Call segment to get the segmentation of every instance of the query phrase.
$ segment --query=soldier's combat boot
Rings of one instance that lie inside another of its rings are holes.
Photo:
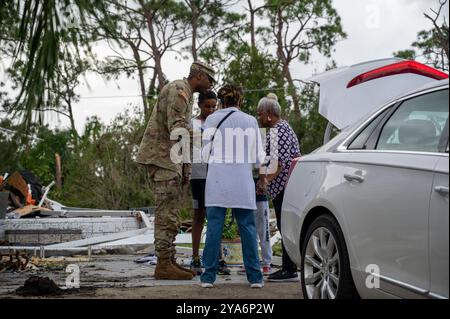
[[[187,272],[193,275],[194,276],[198,275],[197,274],[196,272],[190,269],[185,268],[180,265],[176,262],[176,258],[174,256],[172,259],[172,264],[177,268],[182,271]]]
[[[190,280],[193,278],[193,274],[189,272],[182,271],[172,264],[171,259],[167,258],[168,259],[162,259],[158,258],[158,260],[154,275],[155,279],[162,280]]]

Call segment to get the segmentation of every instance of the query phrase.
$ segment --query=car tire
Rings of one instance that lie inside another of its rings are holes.
[[[349,299],[358,298],[358,294],[352,278],[349,259],[344,237],[339,225],[335,218],[330,215],[325,214],[318,217],[314,220],[308,228],[306,235],[303,241],[301,252],[302,259],[301,260],[301,283],[304,299]]]

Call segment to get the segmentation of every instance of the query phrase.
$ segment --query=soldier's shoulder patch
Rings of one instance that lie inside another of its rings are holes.
[[[177,91],[179,96],[180,96],[184,99],[186,103],[189,101],[189,95],[187,91],[187,90],[180,86],[177,86]]]

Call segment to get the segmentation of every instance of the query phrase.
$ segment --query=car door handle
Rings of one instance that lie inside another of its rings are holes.
[[[442,195],[448,195],[449,193],[449,187],[441,186],[437,186],[433,189],[437,192]]]
[[[344,178],[348,181],[350,182],[357,181],[355,182],[361,183],[365,181],[364,177],[358,175],[350,174],[344,174]]]

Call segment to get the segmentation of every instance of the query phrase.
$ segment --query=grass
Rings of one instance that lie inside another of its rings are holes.
[[[192,244],[178,244],[177,246],[183,247],[187,247],[191,248],[192,246]],[[204,249],[205,244],[204,243],[200,243],[200,247],[198,248],[203,249]]]
[[[276,256],[281,257],[282,255],[282,248],[281,241],[276,242],[273,246],[272,245],[273,256]]]

